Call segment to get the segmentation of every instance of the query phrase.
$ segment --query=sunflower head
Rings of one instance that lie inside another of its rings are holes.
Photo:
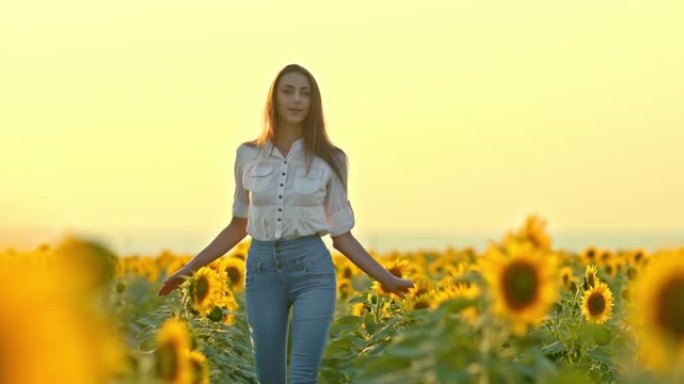
[[[537,248],[545,250],[550,250],[551,242],[551,238],[545,230],[545,227],[547,223],[543,218],[535,214],[527,216],[524,228],[522,229],[520,233]]]
[[[524,223],[517,231],[508,231],[503,240],[503,244],[507,246],[516,242],[523,243],[523,242],[528,243],[533,247],[541,250],[548,251],[550,250],[551,242],[550,236],[546,233],[545,228],[547,222],[541,216],[534,214],[529,214]]]
[[[604,264],[603,267],[605,274],[612,278],[616,277],[619,272],[620,268],[620,264],[615,260],[610,260],[610,261]]]
[[[209,368],[207,362],[206,356],[198,350],[191,350],[193,351],[188,351],[186,356],[189,361],[192,378],[191,383],[196,384],[209,384],[210,374]]]
[[[414,288],[409,288],[409,295],[416,296],[420,296],[427,293],[435,288],[435,284],[434,281],[424,274],[419,274],[411,278],[414,283]]]
[[[568,266],[566,266],[561,268],[559,272],[560,278],[560,282],[564,289],[570,289],[574,279],[572,268]]]
[[[245,264],[243,260],[236,257],[224,257],[219,268],[219,271],[223,271],[228,285],[234,292],[241,292],[244,288]]]
[[[591,289],[599,283],[598,273],[595,265],[591,264],[586,266],[585,270],[584,279],[584,289],[587,290]]]
[[[224,271],[226,274],[230,284],[233,285],[239,285],[242,280],[242,271],[238,268],[234,266],[230,265],[229,264]]]
[[[202,315],[207,315],[217,303],[220,303],[222,296],[222,289],[225,285],[220,278],[220,272],[206,266],[201,268],[194,274],[190,280],[190,294],[193,310]]]
[[[641,340],[640,354],[648,366],[661,370],[666,370],[684,364],[684,252],[672,251],[663,251],[652,256],[635,281],[631,290],[632,304],[630,319],[634,325]]]
[[[370,313],[372,309],[370,305],[368,303],[364,302],[357,302],[359,303],[354,303],[351,308],[351,312],[353,316],[363,317],[366,313]]]
[[[641,266],[643,263],[649,256],[648,252],[641,248],[638,248],[628,253],[627,258],[627,262],[632,266]]]
[[[586,320],[591,323],[599,324],[603,324],[611,318],[614,301],[612,293],[606,284],[602,282],[598,282],[595,286],[585,291],[581,303],[582,312]]]
[[[420,295],[409,295],[404,303],[405,307],[409,310],[413,310],[430,309],[434,308],[435,301],[433,298],[434,292],[430,291]]]
[[[596,264],[597,262],[597,256],[600,252],[594,245],[586,247],[584,250],[582,250],[580,254],[580,258],[585,265]]]
[[[494,305],[494,313],[512,321],[514,333],[521,334],[526,332],[528,326],[540,324],[558,295],[558,280],[556,268],[557,263],[554,255],[536,248],[526,243],[511,243],[502,252],[494,248],[490,248],[485,254],[481,262],[483,276],[489,285]]]
[[[182,320],[175,318],[168,318],[162,325],[156,337],[157,347],[155,351],[155,368],[157,377],[167,382],[180,383],[184,383],[188,382],[191,376],[190,365],[187,357],[187,353],[191,346],[190,334],[187,326]]]
[[[606,265],[613,261],[615,257],[614,252],[608,249],[605,249],[600,252],[597,262],[600,265]]]
[[[409,270],[410,264],[407,260],[401,259],[396,259],[391,262],[387,268],[388,271],[393,275],[400,278],[404,278]]]
[[[112,251],[102,244],[93,240],[82,239],[72,236],[66,236],[61,242],[56,250],[57,262],[58,271],[64,273],[69,276],[72,285],[76,286],[78,293],[87,292],[103,288],[115,277],[118,260],[117,256]]]
[[[339,295],[342,300],[346,299],[351,295],[353,291],[353,287],[350,279],[340,278],[338,279],[337,280],[337,290]]]

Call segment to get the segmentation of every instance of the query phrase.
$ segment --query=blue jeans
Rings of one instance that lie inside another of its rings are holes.
[[[336,272],[330,252],[318,234],[285,240],[263,241],[252,239],[246,258],[245,303],[257,377],[260,384],[286,384],[286,358],[290,308],[292,307],[292,332],[289,379],[289,384],[317,383],[318,375],[336,305]]]

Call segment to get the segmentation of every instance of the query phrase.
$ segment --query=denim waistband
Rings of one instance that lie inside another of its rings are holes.
[[[307,235],[295,238],[287,239],[265,240],[260,240],[252,238],[251,243],[256,245],[263,246],[278,246],[282,245],[285,246],[289,246],[307,242],[312,240],[321,238],[320,234],[316,233],[316,234]]]

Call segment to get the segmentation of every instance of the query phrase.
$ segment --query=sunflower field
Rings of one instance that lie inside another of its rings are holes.
[[[379,253],[371,250],[370,254],[393,274],[413,281],[415,286],[404,299],[389,294],[343,255],[332,251],[337,274],[338,296],[336,312],[319,377],[319,383],[684,383],[684,248],[651,250],[639,249],[603,249],[589,244],[579,254],[553,248],[542,218],[531,214],[520,228],[509,231],[479,254],[472,248]],[[46,243],[31,251],[0,250],[0,384],[84,383],[256,383],[249,330],[244,309],[244,281],[248,239],[197,272],[168,296],[156,295],[162,281],[194,256],[165,250],[156,255],[117,255],[94,240],[70,237],[53,246]]]

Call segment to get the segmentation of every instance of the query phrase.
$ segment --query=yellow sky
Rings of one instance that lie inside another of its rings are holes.
[[[0,106],[0,181],[0,228],[23,227],[78,228],[104,231],[119,229],[188,229],[214,232],[229,221],[234,183],[232,176],[235,146],[258,135],[268,86],[281,66],[295,62],[310,69],[320,84],[329,137],[348,153],[350,162],[350,199],[356,214],[356,231],[448,232],[485,230],[495,234],[520,224],[528,213],[539,213],[549,221],[550,230],[671,230],[684,228],[684,23],[684,3],[677,1],[426,1],[400,5],[396,1],[297,2],[44,0],[7,2],[0,6]]]

